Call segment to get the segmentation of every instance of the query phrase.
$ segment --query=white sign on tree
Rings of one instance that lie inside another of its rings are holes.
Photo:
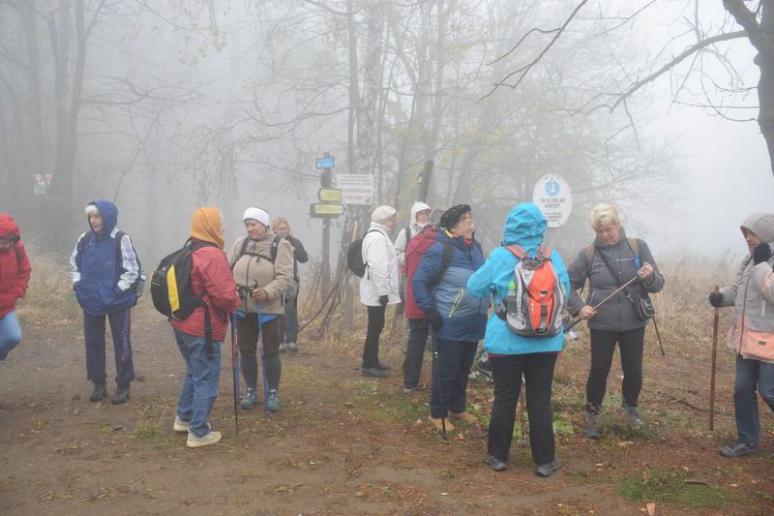
[[[341,203],[349,205],[372,205],[374,197],[374,176],[366,174],[333,174],[333,180],[335,187],[341,190]]]
[[[558,228],[566,222],[570,214],[572,207],[572,194],[569,184],[561,176],[553,174],[548,174],[539,179],[536,184],[533,191],[533,203],[536,204],[546,217],[548,227],[553,228]]]

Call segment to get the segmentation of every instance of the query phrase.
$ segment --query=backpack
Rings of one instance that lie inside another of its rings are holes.
[[[146,281],[146,275],[143,271],[141,262],[138,254],[130,238],[130,243],[136,259],[138,267],[138,274],[136,278],[129,288],[135,295],[135,305],[144,292]],[[121,242],[126,233],[119,230],[115,236],[115,258],[116,268],[115,283],[117,284],[121,276],[126,270],[122,268],[123,260],[123,256]],[[80,269],[80,257],[86,246],[90,233],[87,232],[82,235],[77,244],[76,264]]]
[[[276,259],[278,251],[278,247],[280,240],[283,238],[279,236],[275,236],[275,237],[272,241],[270,248],[270,256],[261,255],[257,253],[247,252],[247,248],[251,240],[249,237],[245,237],[241,245],[239,253],[234,260],[234,264],[240,258],[245,255],[254,256],[268,260],[272,263],[274,263]],[[233,264],[232,269],[233,271]]]
[[[593,258],[596,250],[595,246],[593,243],[586,246],[585,252],[587,263],[586,275],[588,276],[590,274],[592,265]],[[636,263],[639,265],[640,260],[639,253],[640,246],[639,243],[639,239],[630,237],[627,237],[627,242],[634,255]]]
[[[151,283],[150,292],[155,309],[171,320],[181,320],[190,316],[197,307],[206,306],[202,298],[194,294],[191,280],[192,262],[193,252],[200,248],[215,245],[207,242],[198,242],[194,243],[189,240],[182,248],[163,258],[151,277]],[[206,310],[206,317],[210,310]]]
[[[566,294],[551,261],[551,249],[547,246],[540,247],[535,258],[530,258],[521,246],[507,246],[506,249],[519,259],[514,269],[514,278],[510,284],[506,299],[497,307],[496,314],[505,321],[508,328],[519,336],[545,338],[558,335],[562,329],[562,319],[561,315],[566,303]]]
[[[366,235],[372,232],[380,232],[376,229],[369,229],[363,237],[353,240],[349,245],[347,249],[347,266],[356,276],[362,278],[365,274],[367,266],[363,259],[362,250],[363,241]]]

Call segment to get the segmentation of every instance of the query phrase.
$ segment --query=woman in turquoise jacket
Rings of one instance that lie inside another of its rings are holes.
[[[484,345],[490,357],[494,382],[494,402],[488,434],[488,452],[484,462],[496,471],[503,471],[507,466],[522,375],[526,378],[530,442],[533,460],[537,464],[536,475],[549,476],[561,466],[555,452],[551,404],[551,391],[555,362],[564,345],[564,336],[562,330],[552,337],[527,337],[515,334],[500,316],[493,314],[487,324]],[[493,296],[494,306],[499,306],[505,299],[514,280],[514,270],[519,260],[506,246],[519,245],[529,257],[535,257],[543,242],[547,224],[542,212],[533,203],[521,203],[507,214],[502,245],[491,253],[482,267],[468,279],[467,288],[470,294],[479,297]],[[552,250],[550,256],[551,263],[565,293],[570,292],[570,283],[566,267],[560,255]]]

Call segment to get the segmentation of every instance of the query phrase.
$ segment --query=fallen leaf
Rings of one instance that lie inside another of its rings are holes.
[[[656,504],[651,502],[646,504],[646,508],[649,515],[650,516],[654,516],[656,511]]]

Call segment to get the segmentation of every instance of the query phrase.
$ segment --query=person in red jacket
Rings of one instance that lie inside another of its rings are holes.
[[[207,343],[205,328],[205,308],[200,306],[186,319],[171,321],[178,346],[185,361],[187,369],[179,400],[173,429],[178,432],[188,432],[187,446],[193,448],[215,444],[222,438],[221,433],[212,430],[207,418],[218,396],[221,356],[221,344],[225,337],[230,316],[240,305],[236,284],[233,279],[226,255],[223,251],[224,241],[221,213],[218,208],[199,208],[193,215],[189,245],[193,246],[191,277],[191,284],[195,296],[202,297],[210,312],[213,342]]]
[[[410,238],[405,248],[404,262],[402,271],[405,277],[405,302],[404,315],[408,319],[409,329],[403,366],[404,384],[403,392],[409,394],[418,389],[424,354],[430,328],[424,312],[417,306],[413,291],[413,278],[425,251],[436,242],[438,233],[438,221],[443,210],[435,209],[431,214],[429,222],[414,236]]]
[[[20,343],[22,335],[15,309],[16,299],[24,298],[29,282],[31,273],[31,266],[24,246],[20,238],[20,231],[13,218],[8,214],[0,213],[0,361],[4,360],[9,352]]]

